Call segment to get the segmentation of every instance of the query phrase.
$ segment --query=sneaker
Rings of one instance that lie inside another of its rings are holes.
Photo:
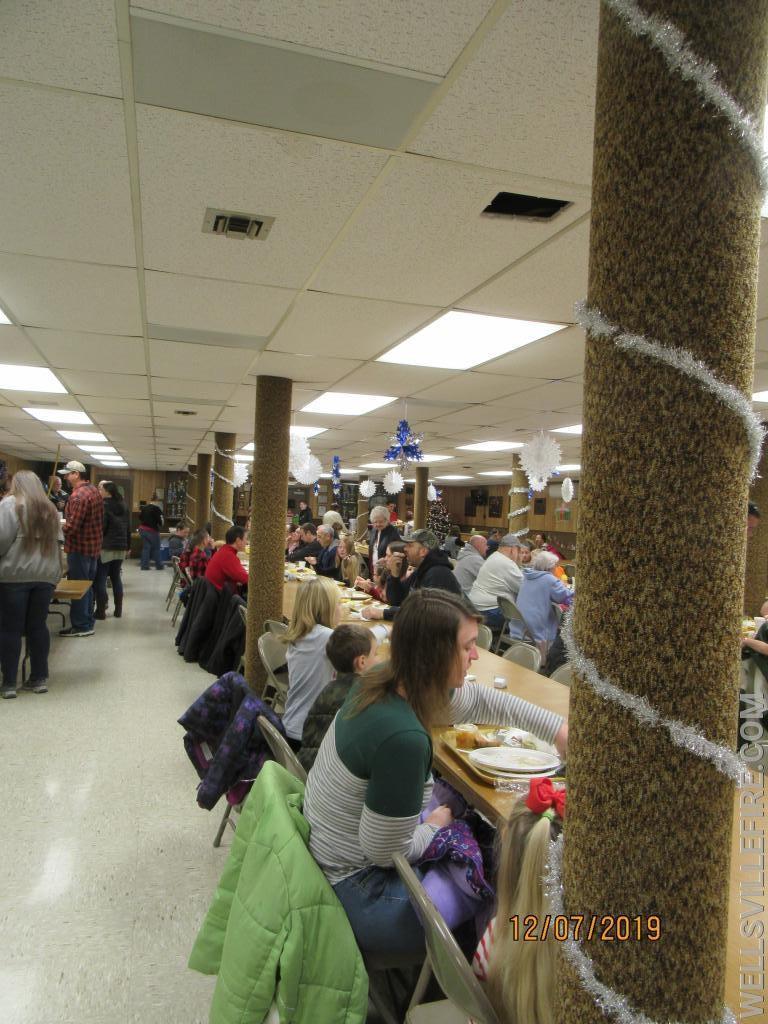
[[[16,689],[12,688],[3,688],[0,692],[0,696],[4,699],[9,699],[16,698],[17,694]]]
[[[69,627],[59,631],[58,635],[62,637],[85,637],[94,635],[94,629],[85,629],[79,630],[74,627]]]
[[[29,680],[21,686],[23,690],[37,694],[48,693],[48,688],[45,680],[39,680],[35,681]]]

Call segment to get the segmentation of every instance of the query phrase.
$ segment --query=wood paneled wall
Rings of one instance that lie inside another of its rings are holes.
[[[442,487],[442,499],[447,508],[453,522],[468,532],[472,529],[484,531],[493,528],[506,529],[509,523],[508,517],[510,502],[508,491],[511,484],[506,483],[484,487]],[[575,497],[567,504],[549,494],[548,489],[531,499],[531,510],[528,515],[528,527],[532,532],[539,531],[561,535],[571,535],[576,533],[578,524],[578,509],[579,501],[577,484]],[[472,490],[482,489],[487,492],[489,503],[483,506],[477,506],[473,516],[465,515],[465,503]],[[502,511],[499,517],[489,516],[490,500],[493,496],[502,496]],[[539,514],[534,513],[534,502],[544,502],[543,512]]]
[[[6,463],[8,473],[11,474],[23,469],[37,471],[37,463],[32,461],[28,460],[0,451],[0,460]]]

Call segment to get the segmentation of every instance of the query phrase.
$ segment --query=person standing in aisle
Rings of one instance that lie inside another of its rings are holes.
[[[142,539],[142,547],[140,569],[149,571],[150,565],[150,560],[154,561],[156,569],[160,570],[164,568],[160,552],[160,531],[163,525],[163,516],[160,506],[153,501],[145,504],[141,509],[140,516],[139,533]]]
[[[2,698],[16,698],[17,677],[23,636],[27,638],[31,670],[29,681],[24,684],[24,689],[36,693],[47,693],[48,663],[50,637],[47,626],[48,610],[55,586],[61,576],[60,542],[62,537],[58,513],[48,498],[38,477],[30,471],[22,470],[14,475],[10,494],[0,501],[0,668],[2,672]]]
[[[61,516],[65,515],[65,510],[68,499],[68,494],[63,490],[61,478],[57,476],[51,476],[50,481],[51,487],[49,499],[54,505]]]
[[[128,511],[116,484],[110,481],[102,481],[99,485],[99,492],[103,500],[104,510],[103,545],[98,562],[95,586],[96,592],[96,620],[105,620],[108,601],[107,578],[111,579],[114,604],[114,618],[120,618],[122,614],[123,598],[123,587],[121,575],[121,567],[126,553],[130,548],[130,529]]]
[[[71,490],[67,506],[67,516],[64,527],[64,549],[67,555],[67,575],[70,580],[95,580],[98,560],[102,548],[103,526],[103,500],[96,487],[87,480],[85,466],[78,461],[69,461],[64,468],[64,473]],[[95,622],[95,598],[92,586],[82,598],[70,602],[70,626],[60,631],[59,635],[65,637],[84,637],[93,635]]]

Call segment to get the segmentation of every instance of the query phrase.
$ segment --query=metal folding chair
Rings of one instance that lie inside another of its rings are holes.
[[[541,654],[538,649],[527,644],[521,642],[508,647],[503,656],[504,660],[509,660],[535,672],[538,672],[541,664]]]
[[[271,619],[267,619],[263,625],[263,633],[271,633],[278,636],[287,631],[288,627],[285,622]]]
[[[172,627],[175,627],[179,614],[183,606],[183,603],[181,599],[182,590],[179,589],[176,603],[172,617],[171,622]],[[180,575],[179,580],[179,584],[181,584],[182,580],[186,580],[186,587],[183,589],[191,590],[192,581],[186,569],[179,566],[179,571]]]
[[[478,630],[477,647],[487,650],[490,650],[493,642],[493,634],[491,628],[481,622],[478,626]]]
[[[306,782],[307,774],[294,752],[282,734],[262,715],[258,719],[258,724],[262,734],[277,762],[301,782]]]
[[[169,610],[175,590],[179,584],[181,577],[179,565],[180,560],[178,556],[172,556],[171,561],[173,569],[172,578],[167,595],[166,602],[166,611]]]
[[[276,674],[278,670],[285,666],[287,658],[287,647],[273,633],[262,633],[257,642],[260,659],[267,675],[267,680],[261,695],[261,699],[277,711],[284,708],[288,690],[288,683],[287,678],[279,678]]]
[[[496,599],[504,619],[494,653],[499,654],[502,646],[509,646],[519,642],[519,638],[511,638],[508,631],[509,622],[518,622],[522,627],[523,641],[536,646],[535,636],[514,602],[511,598],[501,596]]]
[[[553,680],[566,686],[570,687],[573,679],[573,671],[570,663],[568,662],[559,667],[549,678]]]

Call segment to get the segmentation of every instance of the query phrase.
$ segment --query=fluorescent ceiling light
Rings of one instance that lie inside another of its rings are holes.
[[[253,463],[253,451],[247,454],[240,454],[242,453],[235,454],[234,458],[236,462],[249,463]]]
[[[429,463],[434,463],[448,460],[454,458],[453,456],[445,455],[431,455],[425,454],[419,462],[426,464]]]
[[[294,425],[290,427],[290,434],[299,437],[310,438],[327,431],[328,428],[324,428],[312,426],[306,426]]]
[[[466,475],[440,475],[435,478],[438,480],[448,480],[452,481],[461,480],[471,479],[473,477]]]
[[[506,470],[486,471],[478,473],[479,476],[498,477],[504,477],[511,478],[512,470]]]
[[[125,461],[108,461],[100,460],[102,465],[107,468],[112,468],[127,467],[128,463]]]
[[[102,433],[97,432],[60,430],[56,432],[66,439],[74,441],[87,441],[96,443],[101,442],[107,442],[107,437]]]
[[[465,369],[478,365],[561,330],[564,325],[514,319],[467,312],[450,311],[415,333],[380,357],[376,361],[452,369]]]
[[[362,473],[362,469],[352,468],[341,468],[340,471],[341,474],[358,474]]]
[[[761,391],[753,393],[752,398],[753,402],[763,403],[768,402],[768,391]],[[764,216],[768,216],[768,214],[764,214]]]
[[[0,387],[4,390],[16,390],[30,392],[67,393],[65,388],[51,370],[45,367],[38,367],[8,364],[0,364]]]
[[[458,446],[456,450],[465,450],[485,452],[497,452],[511,450],[523,447],[523,442],[486,441],[482,442]]]
[[[391,403],[397,400],[392,396],[388,396],[346,393],[342,392],[327,392],[300,410],[306,412],[334,415],[355,416],[364,414]]]
[[[1,306],[0,308],[0,324],[6,324],[11,325],[11,321]]]
[[[92,425],[92,421],[87,414],[81,411],[50,408],[24,407],[22,410],[40,421],[55,423]]]
[[[578,471],[582,468],[580,464],[564,464],[557,467],[558,472]]]
[[[582,435],[582,424],[576,424],[567,427],[557,428],[552,428],[552,432],[573,435]]]
[[[255,443],[252,441],[247,444],[243,446],[241,450],[244,452],[253,452],[255,449]]]
[[[397,469],[397,462],[376,462],[374,463],[369,463],[361,464],[361,467],[365,469]]]
[[[117,454],[117,450],[115,447],[107,445],[103,446],[89,445],[77,445],[77,447],[84,451],[94,454],[104,455],[109,454]]]

